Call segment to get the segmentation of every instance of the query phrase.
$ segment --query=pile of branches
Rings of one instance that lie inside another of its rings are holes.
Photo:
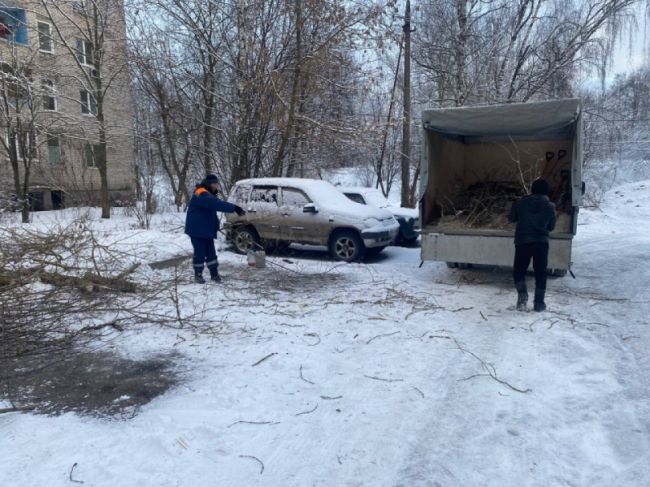
[[[124,256],[110,253],[98,243],[87,222],[82,219],[65,226],[47,231],[39,231],[32,228],[3,228],[0,232],[0,361],[28,355],[45,354],[68,347],[104,327],[120,328],[119,324],[108,317],[118,308],[120,295],[126,292],[135,294],[136,286],[127,279],[130,270],[120,270]]]
[[[488,181],[473,184],[459,192],[454,201],[448,200],[442,209],[443,215],[440,220],[439,225],[443,226],[463,228],[480,228],[503,229],[508,225],[507,217],[513,203],[523,195],[521,185],[513,182]]]
[[[148,270],[147,266],[140,267],[136,250],[127,246],[109,245],[99,240],[87,218],[80,218],[70,223],[39,230],[31,226],[0,228],[0,371],[10,361],[28,356],[46,356],[66,350],[80,349],[84,346],[102,339],[104,335],[140,325],[196,328],[213,326],[202,321],[205,310],[188,309],[181,304],[180,278],[178,274],[169,275],[164,279]]]

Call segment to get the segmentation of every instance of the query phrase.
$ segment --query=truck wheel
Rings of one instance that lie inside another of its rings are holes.
[[[349,230],[343,230],[335,233],[330,240],[329,247],[330,255],[336,260],[348,262],[358,261],[364,253],[364,245],[360,237],[356,232]]]
[[[259,239],[255,230],[251,227],[246,226],[234,229],[232,233],[232,238],[233,246],[236,252],[242,254],[247,254],[251,250],[257,250],[259,245]]]

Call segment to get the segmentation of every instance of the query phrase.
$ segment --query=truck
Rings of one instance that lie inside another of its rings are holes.
[[[584,191],[582,176],[582,121],[580,99],[563,99],[550,101],[425,110],[422,114],[423,145],[419,187],[419,206],[421,226],[421,261],[443,261],[450,267],[464,267],[476,265],[512,267],[514,258],[514,225],[508,223],[507,216],[513,203],[529,192],[532,181],[539,177],[546,179],[551,187],[549,197],[556,206],[557,216],[556,229],[549,235],[549,273],[564,276],[572,264],[572,242],[577,230],[578,213]]]

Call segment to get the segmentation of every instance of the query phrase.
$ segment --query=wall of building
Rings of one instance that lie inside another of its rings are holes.
[[[99,124],[94,116],[81,114],[81,90],[90,87],[69,48],[76,48],[76,39],[82,36],[70,20],[84,26],[83,15],[74,10],[73,2],[64,4],[62,14],[51,8],[49,14],[39,1],[12,2],[12,8],[23,8],[27,32],[27,42],[12,42],[0,39],[0,62],[18,66],[29,66],[34,80],[49,79],[54,83],[57,102],[57,112],[39,111],[36,115],[38,160],[32,169],[31,190],[36,193],[43,192],[44,208],[56,206],[62,193],[68,205],[97,201],[100,182],[98,169],[87,165],[84,160],[86,144],[98,142]],[[105,54],[100,78],[106,83],[110,80],[110,86],[106,93],[104,114],[108,142],[107,163],[110,192],[113,200],[124,200],[132,195],[134,184],[133,162],[134,158],[133,121],[133,108],[127,64],[126,37],[123,3],[119,1],[106,1],[110,22],[106,31]],[[51,24],[53,42],[53,53],[39,51],[38,21]],[[12,174],[4,148],[0,148],[0,183],[5,191],[13,189]],[[60,136],[61,164],[51,164],[48,157],[47,134]],[[0,126],[3,138],[7,130]],[[83,67],[89,74],[93,67]],[[55,195],[54,202],[51,197],[53,190]]]

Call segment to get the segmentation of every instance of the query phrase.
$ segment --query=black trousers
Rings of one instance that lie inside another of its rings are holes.
[[[536,289],[546,289],[548,256],[549,247],[548,243],[540,243],[532,243],[517,245],[515,251],[513,275],[515,283],[525,281],[525,275],[532,258],[536,285]]]
[[[209,269],[218,267],[218,263],[214,241],[213,239],[197,238],[191,237],[191,241],[193,248],[193,266],[195,270],[201,272],[206,264]]]

